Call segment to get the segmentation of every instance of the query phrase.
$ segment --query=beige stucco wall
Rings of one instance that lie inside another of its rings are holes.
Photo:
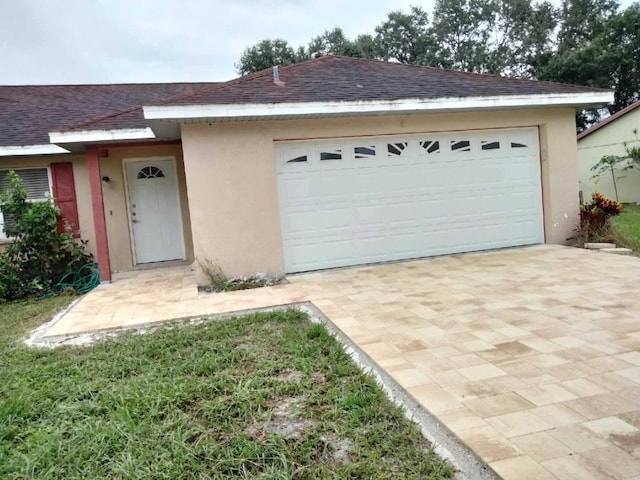
[[[130,271],[134,266],[132,253],[130,228],[125,191],[126,186],[124,164],[124,160],[136,160],[157,157],[174,157],[176,161],[185,246],[187,261],[193,261],[193,246],[191,232],[189,205],[185,184],[182,150],[180,145],[162,145],[161,146],[123,147],[102,149],[100,162],[101,176],[109,176],[110,182],[102,183],[105,215],[110,259],[112,272]]]
[[[71,162],[73,166],[74,178],[77,202],[79,226],[81,238],[88,241],[87,247],[89,251],[95,254],[95,238],[90,198],[87,163],[85,155],[42,155],[44,156],[24,157],[0,157],[0,169],[4,170],[14,168],[39,167],[47,167],[52,163],[60,163]]]
[[[514,127],[541,126],[541,157],[546,238],[548,243],[563,243],[570,236],[577,221],[578,207],[578,167],[574,109],[531,109],[496,112],[390,116],[353,118],[201,124],[182,125],[182,136],[187,188],[191,212],[194,252],[196,259],[217,262],[228,275],[251,274],[256,272],[279,273],[283,268],[283,256],[278,212],[276,170],[272,140],[427,132]]]
[[[631,146],[640,144],[640,107],[606,125],[578,141],[578,151],[580,166],[580,187],[583,192],[585,201],[589,199],[592,193],[596,191],[615,199],[615,192],[611,175],[604,175],[598,180],[592,178],[593,174],[590,170],[605,155],[625,155],[624,142],[628,141]],[[625,176],[617,182],[619,200],[623,202],[640,202],[640,170],[631,170],[620,174]],[[637,138],[633,133],[634,129],[639,131]]]

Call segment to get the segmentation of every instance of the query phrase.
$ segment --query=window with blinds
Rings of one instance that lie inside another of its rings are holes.
[[[48,172],[48,168],[27,168],[15,170],[15,173],[21,178],[29,200],[45,200],[50,194],[50,189]],[[8,188],[10,179],[9,174],[10,170],[0,170],[0,192],[5,192]]]
[[[46,200],[50,195],[50,187],[48,169],[45,167],[41,168],[27,168],[14,170],[17,175],[21,178],[24,187],[27,193],[27,199],[30,201],[39,201]],[[0,170],[0,192],[4,192],[8,189],[10,181],[9,174],[10,170]],[[13,220],[7,215],[4,215],[0,210],[0,239],[7,239],[4,229],[5,223],[9,223]]]

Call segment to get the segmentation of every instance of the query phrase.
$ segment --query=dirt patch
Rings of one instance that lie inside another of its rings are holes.
[[[274,434],[294,438],[299,438],[302,433],[316,423],[310,419],[300,418],[299,414],[304,401],[304,396],[285,398],[279,401],[272,410],[272,417],[268,420],[256,422],[248,427],[245,431],[247,434],[256,439],[261,439],[268,435]]]
[[[331,447],[331,458],[334,462],[343,463],[347,463],[351,461],[351,453],[354,451],[355,445],[353,441],[347,438],[342,438],[332,435],[328,435],[320,438]]]
[[[301,382],[303,375],[303,373],[298,371],[287,371],[289,372],[284,372],[277,377],[276,378],[280,381],[284,383],[291,382],[297,384]]]
[[[314,372],[310,377],[314,384],[321,384],[323,385],[327,383],[327,379],[325,375],[317,372]]]

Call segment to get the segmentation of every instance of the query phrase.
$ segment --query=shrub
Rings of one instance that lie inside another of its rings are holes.
[[[623,211],[623,207],[621,203],[605,197],[601,194],[594,192],[590,203],[586,203],[580,206],[580,224],[577,230],[578,234],[584,242],[594,241],[604,239],[610,235],[611,224],[610,220],[612,216],[617,216]]]
[[[51,199],[40,202],[29,202],[21,180],[14,172],[10,172],[10,184],[6,192],[0,194],[0,207],[5,217],[4,231],[12,240],[4,252],[0,253],[0,300],[14,300],[31,296],[47,294],[53,291],[57,282],[66,274],[93,261],[91,254],[86,251],[85,246],[86,242],[75,240],[71,233],[71,225],[64,234],[57,231],[57,217],[60,212]]]

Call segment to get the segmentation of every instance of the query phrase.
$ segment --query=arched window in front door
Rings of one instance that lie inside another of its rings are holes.
[[[164,172],[160,168],[150,165],[151,166],[146,166],[139,170],[137,175],[137,179],[165,178]]]

